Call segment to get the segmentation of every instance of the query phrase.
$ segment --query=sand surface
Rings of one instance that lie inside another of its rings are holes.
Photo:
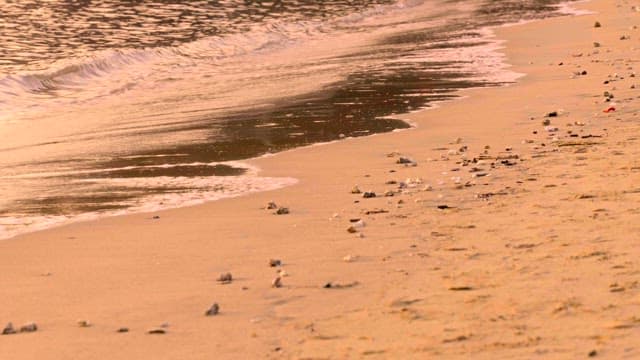
[[[590,16],[556,18],[497,30],[498,37],[508,41],[504,50],[515,71],[529,74],[510,87],[466,91],[466,99],[408,116],[418,129],[305,148],[254,161],[266,176],[294,176],[301,182],[285,189],[154,214],[140,214],[72,225],[0,241],[0,325],[36,322],[38,332],[0,336],[0,359],[254,359],[277,358],[315,359],[538,358],[640,358],[640,120],[638,116],[640,79],[633,76],[640,52],[640,13],[631,8],[637,2],[621,0],[596,0],[578,6],[598,12]],[[271,200],[290,209],[289,215],[275,215],[264,207]],[[234,276],[231,284],[219,284],[216,277],[229,271]],[[203,314],[214,302],[220,305],[220,314],[208,317]],[[375,199],[350,192],[356,184],[362,191],[375,191]],[[401,155],[415,160],[418,166],[396,164]],[[280,288],[271,287],[278,271],[283,271]],[[271,258],[283,261],[281,267],[269,267]],[[148,334],[147,330],[161,327],[166,334]],[[78,326],[78,320],[91,322],[89,327]],[[605,90],[615,96],[606,102]]]

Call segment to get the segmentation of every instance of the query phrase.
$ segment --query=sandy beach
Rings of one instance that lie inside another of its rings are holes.
[[[346,359],[515,358],[519,359],[640,358],[640,128],[636,69],[640,48],[640,12],[632,0],[596,0],[574,6],[594,12],[589,15],[560,17],[495,30],[497,38],[506,40],[504,51],[513,70],[526,75],[512,86],[464,91],[465,98],[405,117],[418,128],[303,148],[251,161],[265,176],[298,178],[298,184],[283,189],[156,213],[144,213],[75,224],[0,241],[0,327],[11,321],[16,330],[33,321],[38,331],[0,336],[0,359]],[[266,207],[272,201],[290,212],[279,216]],[[204,316],[213,303],[219,304],[219,314]],[[231,283],[217,281],[220,274],[232,273]]]

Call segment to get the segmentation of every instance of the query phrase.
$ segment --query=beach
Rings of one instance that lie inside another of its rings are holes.
[[[249,161],[265,177],[298,179],[295,185],[185,208],[107,218],[35,232],[0,241],[0,326],[37,323],[38,331],[0,336],[0,359],[235,359],[290,358],[294,359],[557,358],[640,358],[640,286],[638,256],[640,201],[640,137],[635,70],[640,36],[635,28],[640,18],[634,2],[596,0],[571,6],[594,12],[588,15],[559,17],[494,29],[512,70],[526,75],[510,86],[464,90],[462,99],[402,117],[416,128],[295,149]],[[270,201],[290,211],[278,216],[275,209],[266,209]],[[219,314],[204,316],[213,303],[219,304]],[[231,283],[217,281],[219,275],[232,273]]]

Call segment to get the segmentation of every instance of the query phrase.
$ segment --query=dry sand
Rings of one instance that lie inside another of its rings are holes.
[[[250,359],[273,358],[327,359],[358,358],[386,359],[463,358],[640,358],[640,120],[638,116],[640,78],[632,77],[640,55],[640,13],[633,10],[634,1],[598,0],[579,6],[599,12],[593,15],[552,19],[498,30],[498,37],[508,40],[506,53],[515,70],[527,74],[515,86],[467,91],[468,98],[408,117],[420,126],[413,130],[301,149],[254,161],[269,176],[295,176],[301,183],[281,190],[158,213],[111,218],[39,232],[0,242],[0,321],[19,325],[34,320],[39,331],[0,337],[0,359]],[[271,200],[290,208],[291,214],[278,216],[263,207]],[[364,191],[374,190],[379,197],[367,199],[349,192],[356,184]],[[417,161],[417,167],[400,165],[396,151]],[[278,268],[287,271],[280,288],[271,287]],[[225,271],[234,274],[231,284],[219,284],[215,279]],[[351,218],[365,221],[355,234],[347,232]],[[208,318],[203,314],[214,302],[220,305],[220,314]],[[421,178],[399,192],[397,182]],[[150,335],[147,330],[163,325],[166,334]],[[270,258],[282,259],[282,267],[269,267]],[[614,98],[605,103],[604,91],[613,92]],[[90,321],[91,327],[80,327],[78,320]],[[559,131],[545,130],[544,120]],[[130,332],[116,333],[119,327],[128,327]],[[393,197],[381,196],[389,190],[396,191]],[[613,104],[616,112],[602,112]],[[557,110],[558,117],[544,117]]]

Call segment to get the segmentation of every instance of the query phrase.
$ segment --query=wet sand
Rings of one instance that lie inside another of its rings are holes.
[[[594,15],[551,19],[498,30],[498,37],[508,40],[505,51],[515,70],[527,74],[515,86],[465,91],[468,98],[408,116],[418,129],[299,149],[253,161],[268,176],[292,176],[301,180],[297,185],[280,190],[153,214],[141,214],[82,223],[0,241],[0,327],[11,320],[16,328],[33,320],[38,326],[38,332],[0,336],[0,359],[72,359],[339,358],[631,358],[640,357],[640,296],[638,250],[640,203],[640,138],[635,71],[640,35],[633,27],[640,19],[631,2],[597,0],[579,6],[599,12]],[[291,210],[287,215],[275,215],[264,207],[272,201]],[[225,284],[216,281],[220,273],[232,272],[233,282]],[[375,191],[376,198],[351,193],[355,185],[364,192]],[[214,302],[220,305],[218,315],[204,316]],[[281,269],[281,287],[271,287]],[[418,165],[398,163],[401,157],[409,158]],[[270,267],[269,259],[281,259],[281,266]],[[146,333],[160,326],[164,334]],[[91,326],[79,326],[77,321],[89,321]],[[615,95],[606,102],[604,91]]]

